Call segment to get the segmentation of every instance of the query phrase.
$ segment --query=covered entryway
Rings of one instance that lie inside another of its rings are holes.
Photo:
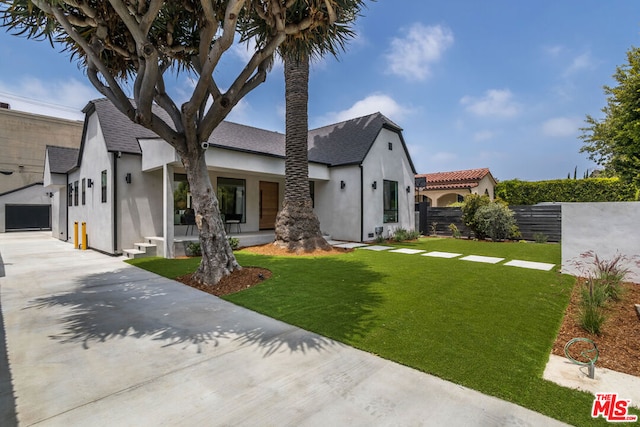
[[[51,205],[5,205],[5,231],[28,230],[51,230]]]
[[[278,210],[279,188],[279,184],[276,182],[259,181],[259,226],[260,230],[267,230],[275,228],[275,223]]]

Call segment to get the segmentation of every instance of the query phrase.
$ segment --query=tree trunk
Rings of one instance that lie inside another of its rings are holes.
[[[219,204],[210,180],[205,159],[205,151],[199,147],[182,156],[192,196],[192,206],[195,212],[195,219],[199,232],[199,237],[203,259],[193,277],[200,282],[213,287],[224,277],[241,268],[236,259],[229,243],[219,209]]]
[[[285,195],[282,207],[276,219],[275,231],[276,237],[275,244],[291,251],[312,251],[319,248],[329,250],[329,246],[322,236],[319,221],[313,210],[312,201],[310,196],[308,176],[308,92],[309,58],[302,54],[300,59],[285,56],[284,61],[286,109],[286,148],[285,171]]]

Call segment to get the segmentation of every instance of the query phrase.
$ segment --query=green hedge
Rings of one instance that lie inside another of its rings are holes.
[[[496,187],[495,194],[510,205],[532,205],[543,202],[599,202],[632,201],[638,200],[638,189],[630,184],[624,184],[617,178],[588,178],[579,180],[567,179],[531,182],[516,180],[510,180],[499,182]]]

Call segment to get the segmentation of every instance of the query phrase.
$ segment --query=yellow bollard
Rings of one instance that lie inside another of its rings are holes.
[[[78,221],[74,222],[74,248],[79,248],[78,243]]]
[[[86,226],[86,222],[82,222],[82,245],[81,249],[84,250],[88,249],[87,248],[87,241]]]

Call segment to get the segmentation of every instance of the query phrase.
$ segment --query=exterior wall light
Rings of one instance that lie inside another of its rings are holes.
[[[409,193],[411,192],[411,187],[409,186],[406,187],[406,192]]]
[[[131,184],[132,180],[132,178],[131,173],[127,173],[125,177],[125,180],[127,184]]]
[[[377,189],[377,181],[373,181],[372,185],[372,189],[375,189],[373,190]]]
[[[345,189],[346,185],[345,181],[341,180],[340,183],[340,187],[341,189]]]
[[[87,187],[89,188],[93,187],[93,180],[89,178],[87,181]]]

